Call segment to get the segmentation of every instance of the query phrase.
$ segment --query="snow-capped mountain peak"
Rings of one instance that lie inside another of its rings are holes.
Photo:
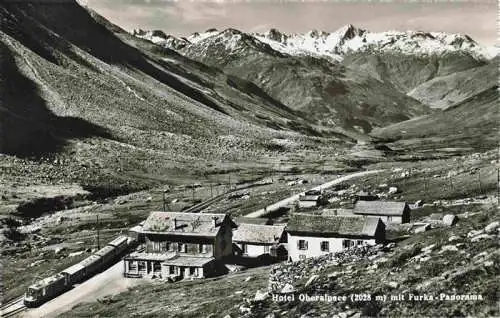
[[[347,54],[365,51],[376,52],[396,52],[409,55],[438,55],[450,52],[465,52],[482,59],[495,57],[497,50],[492,50],[482,47],[467,35],[459,34],[451,34],[440,32],[402,31],[370,32],[364,29],[348,24],[331,33],[323,31],[314,30],[301,34],[287,34],[273,28],[263,33],[246,33],[231,28],[221,31],[210,29],[202,33],[194,33],[186,39],[167,36],[162,31],[134,31],[134,34],[174,49],[188,48],[194,46],[206,45],[213,43],[218,45],[223,44],[227,50],[236,50],[241,51],[247,45],[268,50],[268,46],[277,52],[292,55],[311,55],[324,57],[335,60],[341,60]]]

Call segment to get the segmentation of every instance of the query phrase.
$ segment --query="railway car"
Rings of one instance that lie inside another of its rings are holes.
[[[102,259],[100,256],[93,254],[88,257],[80,262],[79,264],[81,264],[84,268],[85,266],[85,273],[84,275],[85,279],[92,276],[93,275],[102,269],[103,263],[102,264]]]
[[[87,276],[87,268],[83,265],[80,262],[69,267],[62,271],[61,273],[66,276],[67,282],[72,285],[80,282],[84,280]]]
[[[116,248],[112,246],[108,245],[106,245],[106,246],[97,251],[94,255],[101,257],[103,266],[104,265],[107,265],[112,261],[115,259],[116,253]]]
[[[107,244],[114,247],[115,247],[115,256],[119,256],[123,254],[124,251],[128,248],[129,244],[129,238],[126,236],[121,236],[117,238],[109,243]]]
[[[67,281],[65,275],[59,273],[44,279],[40,280],[33,284],[29,286],[25,294],[24,299],[24,303],[26,307],[35,307],[59,295],[72,287]]]

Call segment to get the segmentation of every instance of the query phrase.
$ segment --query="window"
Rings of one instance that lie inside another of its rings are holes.
[[[175,273],[175,266],[171,265],[169,267],[169,274],[174,275]]]
[[[352,240],[350,240],[346,239],[348,240],[343,240],[343,248],[346,249],[350,248],[350,247],[354,246],[355,242]]]
[[[207,245],[205,244],[199,244],[199,253],[207,253]]]
[[[146,269],[146,265],[145,261],[139,261],[138,264],[138,270],[141,271],[145,271]]]
[[[178,243],[178,252],[185,253],[186,253],[187,249],[187,245],[183,243]]]
[[[299,257],[300,260],[306,259],[306,255],[302,254],[300,254]]]
[[[195,267],[190,267],[189,272],[190,276],[197,276],[197,268]]]
[[[297,243],[297,248],[300,250],[307,250],[308,248],[308,242],[305,240],[298,240]]]
[[[161,266],[160,262],[154,262],[153,265],[153,270],[154,272],[158,272],[161,271]]]
[[[267,245],[265,245],[264,248],[264,253],[269,253],[270,247]]]
[[[362,240],[357,240],[357,245],[363,245],[364,243],[364,241]]]
[[[329,252],[329,242],[327,241],[322,241],[320,244],[321,251],[324,252]]]
[[[129,266],[129,271],[136,271],[137,269],[137,262],[135,261],[129,261],[128,265],[129,264],[128,268]]]
[[[242,243],[241,246],[241,248],[244,254],[247,254],[248,252],[248,246],[246,244]]]
[[[172,247],[172,244],[170,242],[166,242],[165,245],[165,250],[167,251],[171,251]]]

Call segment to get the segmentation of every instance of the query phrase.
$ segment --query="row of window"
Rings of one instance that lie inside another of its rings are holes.
[[[342,245],[344,249],[353,247],[357,245],[362,245],[364,241],[362,240],[353,240],[345,239],[347,240],[343,240]],[[308,250],[308,241],[304,240],[298,240],[297,243],[297,248],[300,250]],[[324,252],[329,252],[330,250],[329,241],[321,241],[320,244],[320,250]]]
[[[139,261],[137,262],[129,262],[129,271],[134,272],[134,271],[145,272],[161,272],[161,262],[153,262],[149,264],[145,261]],[[170,265],[168,268],[168,274],[173,275],[184,274],[183,270],[183,268],[176,268],[176,266]],[[189,276],[198,276],[199,272],[198,267],[189,267]]]
[[[187,253],[187,248],[189,244],[187,243],[181,243],[161,242],[151,241],[151,244],[153,252],[174,251],[176,251],[180,253]],[[198,245],[198,253],[207,253],[208,251],[208,246],[210,245],[204,244],[191,244],[189,245],[194,246]]]

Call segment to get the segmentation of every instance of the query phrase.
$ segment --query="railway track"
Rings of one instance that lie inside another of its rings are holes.
[[[2,305],[0,313],[0,317],[13,317],[17,315],[26,310],[26,307],[23,302],[24,296],[23,296],[16,298]]]

